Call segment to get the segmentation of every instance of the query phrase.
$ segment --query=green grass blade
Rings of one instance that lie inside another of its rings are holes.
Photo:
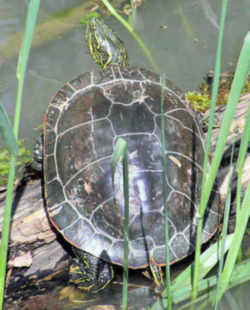
[[[28,11],[27,20],[26,18],[25,33],[24,38],[22,42],[21,49],[19,55],[17,67],[17,78],[19,78],[22,76],[24,76],[27,68],[28,59],[30,54],[26,51],[30,50],[33,36],[35,28],[37,16],[40,4],[40,1],[36,0],[31,0],[29,4]]]
[[[235,114],[236,107],[240,97],[241,92],[244,86],[248,71],[250,60],[250,31],[246,36],[244,42],[239,58],[229,97],[227,106],[221,127],[221,129],[213,159],[211,166],[211,172],[208,177],[206,184],[206,192],[204,196],[204,200],[205,204],[207,203],[218,169],[223,153],[227,138],[233,118]],[[235,263],[238,252],[244,232],[243,227],[246,229],[245,222],[246,218],[239,217],[239,221],[240,225],[236,225],[236,235],[231,248],[228,255],[222,275],[221,281],[223,289],[221,287],[220,291],[219,298],[221,298],[227,287],[229,282],[233,267]],[[248,216],[247,210],[243,210],[246,212],[245,216]],[[230,264],[228,263],[228,259],[230,259]],[[247,194],[246,192],[247,200],[248,198]]]
[[[236,167],[238,174],[241,174],[243,169],[244,163],[246,156],[249,143],[250,139],[250,104],[248,107],[247,115],[246,115],[244,127],[241,139],[241,143],[238,157]]]
[[[127,145],[126,141],[124,139],[120,138],[119,138],[116,143],[113,152],[112,158],[113,176],[114,179],[114,173],[117,166],[121,161],[126,151]]]
[[[19,124],[21,108],[23,89],[24,77],[27,65],[27,62],[31,45],[32,38],[39,8],[40,0],[31,0],[29,3],[26,23],[25,30],[24,40],[21,49],[18,61],[17,71],[18,87],[17,93],[16,106],[13,130],[16,140],[18,137]],[[6,265],[8,248],[9,232],[11,213],[11,208],[13,200],[13,194],[15,174],[16,159],[16,155],[11,155],[10,162],[10,167],[8,181],[8,186],[5,204],[5,209],[3,226],[2,231],[2,238],[0,250],[0,258],[1,256],[0,265],[0,309],[4,308],[3,307],[4,287],[5,281]]]
[[[16,138],[14,135],[12,127],[8,116],[2,104],[0,104],[0,133],[7,146],[9,153],[16,156],[18,155],[18,146]]]
[[[4,218],[2,229],[2,236],[0,250],[0,258],[1,256],[0,265],[0,309],[4,308],[3,307],[3,303],[4,293],[5,283],[6,265],[8,249],[9,231],[11,212],[11,208],[13,197],[12,199],[14,187],[15,171],[16,160],[16,156],[12,155],[11,154],[10,163],[10,168],[8,178],[8,185],[5,203],[5,207]]]
[[[219,167],[223,154],[224,149],[226,144],[227,137],[229,133],[231,125],[240,96],[242,90],[244,86],[248,71],[250,59],[250,31],[246,37],[241,51],[232,85],[226,109],[222,123],[220,133],[216,147],[211,165],[211,172],[207,180],[206,185],[205,205],[206,205]]]
[[[206,251],[201,254],[200,258],[199,271],[199,275],[198,280],[200,280],[206,276],[214,267],[218,262],[219,260],[218,252],[219,254],[222,250],[222,244],[221,239],[207,249]],[[172,285],[173,289],[174,290],[175,290],[186,285],[191,285],[191,278],[193,266],[195,264],[192,264],[183,271],[174,281]],[[223,247],[223,253],[225,254],[230,247],[232,242],[233,236],[233,234],[227,236]]]
[[[231,189],[230,184],[231,186],[231,180],[233,172],[232,159],[234,151],[234,149],[232,152],[230,169],[227,187],[227,191],[225,207],[224,213],[223,224],[221,240],[222,244],[221,250],[219,254],[219,262],[218,279],[216,289],[214,310],[218,310],[219,298],[219,293],[221,282],[221,276],[223,268],[224,263],[225,249],[225,245],[228,228],[229,217],[230,213],[231,197]]]
[[[218,254],[223,248],[223,253],[226,253],[231,246],[233,238],[233,234],[226,236],[224,250],[221,241],[219,241],[208,248],[201,256],[201,262],[200,266],[201,270],[201,274],[199,278],[198,287],[199,293],[205,292],[207,289],[212,288],[216,286],[218,280],[216,275],[206,279],[202,279],[211,271],[218,262],[219,258]],[[190,298],[192,293],[192,282],[191,280],[192,266],[190,266],[174,280],[171,287],[172,293],[173,302],[176,304],[184,301]],[[236,286],[250,280],[250,275],[248,271],[250,266],[250,259],[236,266],[233,273],[231,282],[230,283],[230,287]],[[164,298],[154,304],[151,309],[153,310],[160,309],[164,309],[160,306],[163,305],[167,308],[167,300]],[[165,289],[164,296],[167,297]],[[207,295],[203,298],[209,297]],[[210,291],[209,294],[210,297]]]
[[[246,78],[248,73],[250,52],[250,31],[246,36],[244,42],[239,58],[236,69],[226,109],[222,123],[219,136],[211,165],[210,171],[206,181],[205,182],[205,191],[202,191],[201,203],[200,208],[200,215],[204,214],[205,208],[208,202],[210,195],[217,173],[223,154],[229,132],[235,113],[237,104],[239,100],[241,92],[245,84]],[[196,291],[199,271],[195,267],[194,282],[194,287],[193,298],[197,297],[197,291]],[[196,250],[199,252],[196,253],[196,262],[199,259],[200,248],[197,250],[198,246],[197,244]],[[197,236],[202,230],[202,222],[198,228]]]
[[[224,255],[230,247],[233,239],[233,234],[226,236],[224,246],[221,241],[219,241],[208,248],[200,257],[200,263],[199,268],[200,272],[199,276],[198,289],[199,292],[205,291],[207,289],[215,286],[217,282],[217,277],[215,276],[205,280],[202,280],[215,266],[218,263],[219,259],[218,253],[223,251]],[[190,298],[192,293],[192,283],[191,276],[194,263],[192,264],[181,273],[173,282],[171,288],[171,293],[172,299],[175,304],[182,301],[186,300]],[[168,306],[168,302],[163,298],[152,307],[152,310],[162,309],[161,304],[163,303],[165,308]],[[164,290],[163,297],[167,297],[167,290]]]
[[[168,299],[168,309],[171,310],[172,308],[171,285],[170,265],[169,242],[169,236],[168,217],[167,194],[167,186],[166,177],[167,173],[166,162],[166,145],[165,124],[164,107],[166,91],[165,87],[164,87],[166,83],[166,78],[164,73],[161,77],[161,83],[162,87],[161,96],[161,127],[162,159],[162,170],[163,168],[162,177],[162,187],[164,207],[164,215],[165,221],[164,219],[165,227],[165,250],[166,272],[166,288]]]
[[[220,21],[220,27],[219,31],[217,53],[216,57],[215,72],[212,93],[211,108],[209,117],[208,132],[207,134],[205,155],[203,169],[203,174],[201,190],[201,201],[200,206],[198,212],[198,217],[196,241],[195,260],[194,270],[193,277],[193,287],[192,300],[196,299],[197,295],[198,284],[199,272],[199,261],[201,250],[201,246],[203,223],[203,218],[209,196],[210,196],[212,186],[207,196],[207,182],[206,178],[210,152],[210,144],[214,119],[216,103],[216,98],[218,93],[220,72],[221,70],[221,64],[222,46],[224,30],[227,8],[227,0],[222,0],[222,7]]]
[[[236,224],[238,220],[238,218],[237,214],[239,214],[239,213],[241,201],[241,187],[242,189],[241,183],[244,165],[245,160],[250,139],[250,104],[248,107],[247,115],[246,117],[243,131],[241,141],[239,153],[236,166],[236,170],[238,175],[237,180],[236,204]]]
[[[136,33],[132,26],[119,14],[117,12],[107,0],[102,0],[103,4],[107,7],[111,14],[114,15],[117,20],[123,24],[126,29],[130,32],[133,37],[138,43],[139,45],[142,49],[144,53],[151,63],[154,70],[159,73],[160,71],[160,70],[157,64],[152,56],[150,51],[144,43],[140,36]]]
[[[248,259],[238,264],[234,267],[229,285],[229,289],[235,287],[250,280],[250,272],[249,274],[250,266],[250,259]],[[201,280],[199,280],[198,284],[198,288],[199,294],[205,294],[196,299],[196,302],[205,299],[209,298],[210,303],[215,303],[216,290],[210,290],[215,288],[218,281],[217,275]],[[173,303],[177,304],[184,301],[189,299],[191,295],[192,291],[192,285],[190,280],[188,284],[187,281],[185,284],[176,286],[172,284],[172,291]],[[167,300],[163,298],[157,301],[151,308],[151,310],[156,310],[160,309],[163,310],[164,305],[164,309],[167,309]],[[229,235],[226,239],[226,249],[230,248],[233,239],[233,235]],[[213,255],[212,253],[213,258],[218,257],[215,252],[219,251],[218,243],[214,252],[213,250]],[[189,309],[190,303],[183,306],[177,308],[179,309]],[[208,255],[210,255],[210,249],[208,249]],[[207,290],[209,290],[209,294],[206,294]]]
[[[246,193],[243,202],[241,209],[238,216],[238,221],[237,221],[234,235],[231,247],[230,247],[223,271],[221,277],[221,285],[218,296],[219,296],[219,300],[222,297],[228,287],[235,265],[238,253],[241,246],[242,240],[247,227],[247,225],[250,215],[250,182],[247,187]]]
[[[123,180],[124,202],[125,211],[124,218],[124,250],[123,273],[123,281],[122,302],[122,306],[123,310],[127,310],[127,306],[128,278],[128,266],[129,244],[129,190],[128,159],[127,144],[125,140],[119,137],[114,148],[112,164],[113,168],[113,185],[115,181],[114,179],[115,177],[115,170],[118,164],[123,157]]]
[[[130,5],[132,9],[132,11],[130,15],[129,13],[128,20],[129,23],[132,27],[133,29],[136,21],[136,19],[137,13],[135,4],[134,0],[130,0]]]
[[[27,68],[28,58],[35,27],[39,8],[40,4],[40,0],[30,0],[26,22],[25,29],[25,33],[18,59],[17,70],[16,75],[19,82],[18,87],[17,98],[17,102],[15,114],[14,127],[14,132],[16,136],[18,132],[20,119],[21,107],[22,98],[23,90],[23,85],[25,73]]]

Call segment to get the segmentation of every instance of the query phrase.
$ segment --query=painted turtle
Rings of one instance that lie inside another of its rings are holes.
[[[159,270],[165,263],[164,216],[162,190],[162,167],[160,107],[162,87],[160,76],[147,70],[125,66],[127,56],[123,42],[101,20],[93,18],[89,21],[86,32],[86,39],[91,54],[102,69],[85,73],[64,84],[51,100],[44,118],[44,152],[43,157],[46,201],[48,213],[51,222],[62,235],[73,247],[73,251],[77,257],[70,269],[72,281],[82,288],[95,292],[105,287],[113,278],[112,264],[123,265],[123,227],[124,215],[122,169],[116,171],[114,185],[112,181],[112,151],[119,136],[127,141],[129,156],[130,214],[129,231],[129,267],[133,269],[145,268],[150,265],[152,270]],[[201,128],[194,114],[183,99],[182,94],[170,81],[166,81],[164,105],[166,144],[167,181],[170,261],[174,263],[193,252],[195,246],[196,212],[200,200],[201,166],[203,162],[204,150]],[[215,198],[208,208],[203,231],[203,242],[209,239],[217,227],[219,216],[217,208],[218,205]],[[157,279],[157,271],[153,271],[153,275]]]

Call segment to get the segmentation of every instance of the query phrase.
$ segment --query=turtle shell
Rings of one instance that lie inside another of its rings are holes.
[[[129,268],[141,268],[148,265],[149,259],[153,259],[158,265],[165,265],[164,214],[162,183],[161,116],[161,104],[162,88],[160,76],[144,69],[114,67],[109,70],[87,72],[65,84],[51,100],[44,118],[44,169],[47,210],[52,223],[68,242],[74,246],[102,259],[119,265],[123,265],[123,253],[124,241],[123,237],[124,209],[122,167],[118,166],[112,183],[112,156],[114,145],[120,136],[128,143],[130,207],[129,212]],[[166,173],[169,234],[170,261],[174,262],[193,252],[195,245],[196,219],[196,211],[200,201],[200,189],[202,174],[201,166],[203,162],[204,148],[200,126],[193,113],[184,101],[181,93],[170,81],[166,81],[164,104],[166,147]],[[203,243],[213,234],[218,224],[218,205],[215,197],[207,210],[203,231]]]

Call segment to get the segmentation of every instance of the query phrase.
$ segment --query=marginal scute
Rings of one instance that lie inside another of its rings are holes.
[[[210,235],[214,233],[215,229],[214,223],[218,224],[217,225],[216,228],[219,224],[219,220],[218,213],[211,212],[209,213],[209,217],[208,219],[205,217],[203,229],[204,229],[204,232],[208,235],[205,237],[209,238]]]
[[[46,134],[51,130],[56,130],[57,121],[59,116],[59,109],[54,107],[51,102],[49,109],[48,109],[46,114],[45,133]],[[53,141],[52,142],[53,144]]]
[[[61,211],[59,212],[54,212],[52,218],[53,222],[58,224],[57,225],[60,227],[66,227],[71,225],[76,221],[78,217],[77,212],[73,209],[71,207],[67,202],[64,202],[57,208]]]
[[[54,146],[56,142],[56,134],[55,132],[51,130],[47,130],[46,134],[48,139],[49,139],[50,143],[45,145],[45,147],[44,151],[47,156],[54,155]]]
[[[111,258],[112,256],[112,262],[119,265],[123,265],[123,256],[124,242],[119,240],[116,240],[112,245],[112,246],[109,250],[109,254]],[[133,266],[132,264],[131,266]]]
[[[47,183],[46,186],[47,199],[48,209],[49,213],[50,208],[53,208],[53,206],[59,204],[65,200],[65,199],[61,183],[57,180],[54,180],[50,182],[46,180]]]
[[[65,98],[71,98],[75,91],[70,85],[70,83],[65,83],[63,87],[61,88],[61,92],[64,94]]]
[[[170,222],[174,223],[178,222],[178,226],[176,226],[176,230],[178,234],[178,232],[183,232],[186,228],[193,220],[196,213],[196,209],[191,199],[191,196],[189,199],[180,192],[172,192],[170,198],[168,201],[168,217],[170,221]],[[179,219],[183,219],[180,222]],[[195,231],[192,233],[195,234]],[[195,198],[197,197],[192,197]],[[189,238],[191,237],[190,235]]]
[[[184,234],[179,233],[178,232],[170,242],[170,248],[173,248],[176,254],[177,253],[178,253],[178,257],[181,258],[187,256],[187,254],[191,254],[194,250],[193,246],[190,243],[188,239],[188,236],[184,236]]]
[[[44,166],[44,172],[46,175],[46,182],[48,182],[48,183],[55,179],[57,176],[56,168],[56,164],[54,154],[52,154],[46,157],[46,162]]]
[[[136,240],[131,240],[130,244],[132,251],[138,251],[140,252],[147,251],[147,248],[151,249],[153,247],[153,243],[151,239],[147,238],[145,236],[141,238],[137,238]]]
[[[95,234],[93,239],[92,240],[92,246],[94,249],[93,255],[101,258],[104,260],[109,261],[112,259],[109,254],[109,250],[112,245],[112,240],[106,235],[102,234],[98,233],[100,234]]]
[[[82,74],[77,77],[69,82],[69,86],[70,84],[75,90],[79,90],[83,89],[87,85],[91,83],[91,73],[89,72]]]
[[[87,248],[91,243],[93,248],[93,240],[95,232],[95,231],[91,224],[87,221],[82,218],[78,217],[78,220],[73,224],[75,225],[65,227],[62,229],[65,237],[68,241],[72,242],[73,245],[77,247],[82,249]]]
[[[151,238],[150,238],[146,236],[144,238],[133,240],[129,243],[130,252],[129,253],[129,262],[130,260],[132,266],[137,267],[145,265],[145,267],[148,263],[149,258],[153,255],[151,255],[151,250],[154,246]]]
[[[153,252],[152,257],[155,262],[160,265],[165,265],[165,261],[163,261],[163,258],[165,258],[165,246],[161,246],[153,249]],[[170,263],[172,263],[178,260],[178,258],[174,251],[174,248],[176,247],[169,247],[169,257]]]
[[[60,109],[62,108],[62,107],[73,94],[74,91],[73,90],[68,84],[65,84],[54,96],[51,101],[51,105],[52,105]]]

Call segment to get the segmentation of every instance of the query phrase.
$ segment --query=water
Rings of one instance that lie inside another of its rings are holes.
[[[197,89],[202,79],[208,71],[214,67],[216,51],[219,19],[220,13],[220,1],[212,0],[191,0],[187,1],[167,0],[159,0],[155,1],[146,1],[137,11],[136,30],[151,51],[162,72],[166,72],[168,78],[185,90]],[[43,114],[51,97],[62,85],[66,81],[71,79],[81,73],[92,69],[96,67],[88,54],[88,50],[84,43],[82,26],[75,26],[70,32],[59,34],[52,39],[43,41],[40,46],[32,48],[25,82],[22,115],[20,131],[20,137],[25,139],[26,146],[31,148],[35,137],[39,135],[39,128],[43,118]],[[17,57],[15,53],[6,56],[4,50],[8,49],[8,41],[17,32],[22,31],[25,23],[27,5],[28,1],[12,0],[13,1],[0,0],[0,101],[5,107],[10,117],[13,117],[15,106],[17,81],[16,80],[16,69]],[[250,12],[249,7],[249,0],[231,1],[229,3],[223,50],[223,70],[229,70],[237,59],[244,36],[249,29]],[[130,65],[152,69],[151,65],[129,33],[112,17],[107,17],[106,22],[118,33],[127,46]],[[74,0],[70,1],[62,0],[55,1],[43,0],[40,7],[39,22],[66,8],[80,6],[83,0]],[[247,297],[245,302],[241,300],[242,304],[248,305]],[[18,50],[18,42],[14,47]]]

